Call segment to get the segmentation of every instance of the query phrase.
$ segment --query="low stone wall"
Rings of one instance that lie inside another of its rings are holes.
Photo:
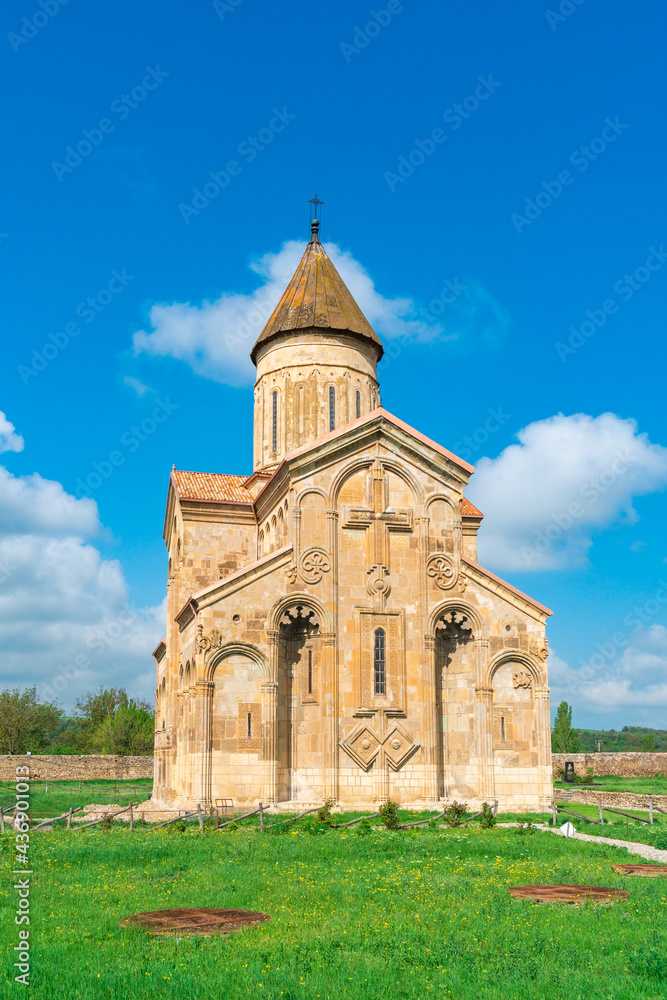
[[[667,775],[667,752],[603,752],[599,753],[552,754],[554,778],[564,773],[565,761],[574,761],[575,773],[583,777],[590,773],[594,775],[609,775],[629,777],[636,777],[648,775]]]
[[[598,791],[574,788],[565,790],[554,789],[554,800],[566,804],[583,804],[596,805],[600,803],[603,808],[607,807],[615,809],[633,809],[647,811],[649,807],[649,800],[653,802],[653,807],[667,812],[667,795],[647,795],[634,793]]]
[[[153,756],[80,755],[0,755],[0,781],[14,781],[16,777],[16,767],[29,766],[31,780],[100,780],[104,779],[125,780],[153,777]]]

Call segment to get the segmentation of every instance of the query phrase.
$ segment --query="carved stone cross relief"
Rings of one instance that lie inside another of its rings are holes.
[[[390,576],[390,551],[389,532],[413,532],[413,511],[409,509],[396,509],[388,506],[388,480],[379,457],[374,462],[370,472],[368,488],[370,495],[368,505],[346,507],[342,527],[357,530],[367,530],[367,560],[370,565],[367,570],[368,580],[367,591],[372,598],[376,609],[383,609],[391,589]]]

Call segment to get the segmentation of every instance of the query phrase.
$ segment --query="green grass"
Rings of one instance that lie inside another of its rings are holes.
[[[667,795],[667,775],[654,775],[656,776],[632,777],[610,776],[592,776],[588,779],[578,779],[577,783],[567,783],[561,780],[554,782],[554,787],[565,789],[577,789],[581,783],[590,783],[595,791],[630,792],[638,794],[661,795]]]
[[[132,802],[145,801],[152,790],[153,779],[135,779],[131,781],[97,780],[82,783],[82,792],[78,792],[78,782],[68,781],[49,781],[47,795],[44,782],[31,782],[30,795],[30,812],[47,816],[56,816],[66,811],[70,806],[74,808],[92,803],[128,805]],[[13,808],[16,802],[15,783],[1,782],[0,787],[0,805],[6,810]],[[40,822],[39,817],[32,822]],[[119,790],[115,791],[118,783]]]
[[[430,996],[460,1000],[619,1000],[656,1000],[667,995],[667,880],[622,878],[610,866],[629,857],[617,848],[564,840],[547,833],[520,836],[516,830],[419,830],[411,833],[328,831],[318,836],[300,830],[261,836],[252,826],[230,833],[101,831],[37,833],[32,835],[31,941],[33,953],[31,996],[37,1000],[88,1000],[94,998],[270,1000],[420,1000]],[[120,930],[118,919],[133,912],[185,906],[210,906],[260,910],[272,915],[269,924],[225,938],[153,938],[139,930]],[[540,905],[510,899],[507,886],[545,882],[588,883],[628,888],[631,900],[608,907],[577,908]],[[13,833],[1,838],[0,915],[5,943],[3,997],[26,996],[13,981],[11,947],[14,943]]]
[[[634,822],[630,819],[611,812],[603,807],[602,814],[605,821],[604,826],[584,821],[559,810],[559,825],[567,821],[572,822],[577,832],[646,844],[667,850],[667,815],[655,813],[653,826],[647,824]],[[592,805],[570,802],[562,804],[568,809],[581,815],[597,820],[599,816],[597,805]],[[648,819],[648,812],[634,809],[623,809],[629,815]]]

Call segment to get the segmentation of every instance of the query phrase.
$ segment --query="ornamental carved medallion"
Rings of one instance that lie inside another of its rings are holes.
[[[515,666],[512,670],[512,679],[514,688],[531,688],[532,676],[529,670],[522,666]]]
[[[219,629],[215,628],[205,635],[203,632],[203,627],[200,623],[197,628],[197,647],[200,652],[209,653],[210,651],[221,647],[224,641],[221,633]]]
[[[329,554],[326,550],[318,547],[312,547],[303,551],[299,559],[299,574],[304,582],[310,585],[314,585],[322,581],[323,574],[330,572],[331,568],[331,562]]]
[[[427,576],[431,578],[440,590],[448,590],[452,588],[456,585],[458,575],[455,562],[450,556],[442,553],[433,553],[427,560],[426,568]]]

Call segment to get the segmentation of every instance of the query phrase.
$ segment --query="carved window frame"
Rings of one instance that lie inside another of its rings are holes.
[[[366,608],[356,608],[357,628],[355,684],[358,709],[355,714],[361,716],[370,715],[382,710],[389,715],[405,715],[406,668],[405,645],[405,610],[389,611],[378,611]],[[375,632],[381,628],[385,634],[385,694],[375,694]]]

